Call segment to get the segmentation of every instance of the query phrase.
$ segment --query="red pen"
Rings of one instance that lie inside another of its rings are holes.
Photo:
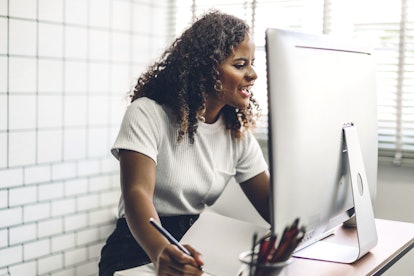
[[[268,250],[270,247],[269,245],[270,243],[268,239],[263,239],[262,241],[261,239],[259,250],[257,262],[261,264],[266,262],[266,259],[268,255]]]

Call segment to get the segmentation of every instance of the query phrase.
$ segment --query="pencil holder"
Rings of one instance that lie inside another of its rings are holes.
[[[292,261],[292,257],[283,262],[270,263],[266,263],[262,264],[257,262],[257,254],[250,251],[246,251],[239,255],[239,260],[241,261],[242,265],[240,272],[239,271],[238,276],[277,276],[275,275],[284,276],[288,276],[286,268]]]

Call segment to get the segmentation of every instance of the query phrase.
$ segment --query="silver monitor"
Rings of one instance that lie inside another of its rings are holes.
[[[266,37],[267,80],[268,84],[269,154],[272,194],[272,230],[278,235],[297,218],[307,231],[306,237],[295,254],[302,257],[349,263],[355,261],[370,250],[376,243],[376,232],[372,206],[376,195],[377,175],[377,119],[374,60],[371,52],[351,41],[344,41],[327,36],[308,34],[286,30],[267,29]],[[327,236],[331,234],[332,229],[356,217],[359,238],[358,245],[347,252],[347,248],[338,246],[335,250],[320,243]],[[351,143],[353,151],[357,153],[357,157],[349,157]],[[352,126],[352,133],[346,138],[346,129]],[[327,251],[329,256],[318,256],[320,251]],[[349,169],[355,171],[355,179]]]

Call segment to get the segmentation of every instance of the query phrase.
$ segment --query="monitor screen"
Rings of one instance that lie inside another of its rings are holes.
[[[324,238],[331,229],[349,220],[354,214],[354,203],[351,189],[349,169],[344,141],[343,126],[350,123],[356,127],[371,200],[375,200],[377,177],[377,120],[374,61],[371,52],[351,41],[342,41],[328,36],[308,34],[286,30],[268,29],[266,33],[266,50],[268,93],[269,161],[270,165],[272,196],[272,231],[277,234],[282,232],[285,226],[290,225],[297,217],[308,232],[298,250]]]

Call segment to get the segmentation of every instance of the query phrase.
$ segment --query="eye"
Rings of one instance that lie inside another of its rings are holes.
[[[244,68],[245,66],[245,64],[234,64],[236,65],[232,65],[237,69],[239,69],[239,70]]]

